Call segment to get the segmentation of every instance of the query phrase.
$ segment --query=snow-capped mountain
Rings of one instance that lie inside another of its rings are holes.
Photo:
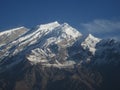
[[[35,31],[31,33],[27,32],[28,34],[22,36],[17,39],[12,41],[13,42],[6,44],[8,45],[2,46],[5,47],[1,49],[1,53],[4,53],[0,55],[1,59],[1,60],[7,57],[11,57],[16,55],[21,52],[25,50],[24,54],[28,55],[24,57],[26,57],[31,63],[43,62],[45,65],[45,61],[48,66],[51,65],[50,62],[54,61],[53,65],[55,64],[55,66],[59,65],[60,67],[62,64],[58,62],[61,61],[65,61],[59,59],[63,56],[60,57],[61,52],[65,54],[64,57],[65,55],[64,59],[67,59],[67,50],[66,52],[67,47],[71,46],[76,40],[82,36],[82,34],[75,29],[71,27],[71,26],[66,23],[62,24],[59,24],[58,22],[55,22],[47,24],[37,26],[36,30],[33,30]],[[70,62],[64,62],[71,64],[72,62],[68,61]],[[9,32],[13,30],[8,31]],[[54,57],[54,60],[53,59]]]
[[[96,70],[98,67],[102,67],[103,69],[103,65],[115,65],[118,67],[120,62],[119,57],[120,59],[120,42],[112,39],[107,40],[103,40],[95,37],[93,35],[89,34],[86,36],[83,35],[77,30],[66,23],[60,24],[56,21],[57,22],[47,23],[49,24],[38,25],[34,28],[30,29],[23,27],[12,29],[6,31],[0,32],[0,75],[6,78],[3,73],[7,74],[8,72],[13,75],[14,73],[18,78],[22,74],[26,80],[22,79],[22,81],[15,81],[13,82],[17,84],[12,86],[17,89],[14,90],[36,90],[32,88],[37,87],[32,84],[32,83],[36,83],[39,81],[35,81],[34,78],[38,78],[42,84],[40,85],[45,84],[39,88],[41,88],[45,85],[46,88],[48,81],[48,85],[52,86],[49,82],[53,82],[60,79],[61,80],[67,79],[68,81],[64,81],[66,85],[68,83],[71,85],[77,84],[78,90],[80,90],[79,88],[83,88],[86,90],[91,90],[95,89],[96,85],[103,81],[101,81],[101,79],[102,75],[97,72]],[[23,84],[24,82],[25,84],[27,79],[32,80],[29,86],[29,83],[28,86]],[[66,90],[77,90],[73,85],[71,88],[63,89]],[[18,86],[22,84],[25,88],[23,89],[22,89]],[[3,83],[2,79],[0,77],[0,83]],[[51,90],[49,89],[37,89],[40,90]],[[1,84],[0,89],[5,86]],[[71,78],[69,79],[68,79],[66,75],[67,75]],[[13,76],[12,75],[9,79],[13,78]],[[62,72],[60,73],[56,72],[58,71]],[[70,84],[69,81],[70,80],[72,80]],[[45,79],[46,82],[44,82],[44,77]],[[8,90],[6,89],[1,89],[3,90]],[[57,90],[55,89],[50,89],[53,90]],[[26,75],[28,75],[28,79],[27,77]],[[43,77],[43,81],[41,81],[42,79]],[[29,89],[25,89],[26,87]],[[94,70],[95,68],[95,71],[91,71]],[[50,80],[53,79],[53,81]],[[80,87],[78,86],[81,85]],[[85,85],[86,87],[83,86]]]
[[[1,40],[2,41],[4,40],[5,44],[1,42],[0,59],[2,63],[9,57],[10,58],[15,56],[19,54],[25,59],[26,58],[31,64],[42,63],[43,66],[53,66],[61,68],[59,67],[64,67],[76,64],[75,60],[70,60],[72,59],[80,57],[78,61],[82,62],[85,61],[90,61],[92,57],[96,55],[96,48],[98,54],[98,49],[101,48],[100,52],[106,51],[103,49],[106,48],[110,47],[109,44],[104,44],[107,45],[107,46],[103,48],[103,46],[101,47],[102,44],[107,43],[107,41],[102,40],[93,36],[94,35],[89,34],[89,35],[85,37],[77,30],[73,28],[68,24],[66,23],[60,24],[56,21],[51,23],[40,25],[31,30],[28,29],[24,27],[13,29],[6,31],[0,33],[0,37],[2,37],[6,38]],[[73,51],[68,52],[68,48],[75,47],[74,45],[77,41],[77,46],[76,50],[71,50]],[[18,62],[19,62],[19,60],[15,61],[11,64]],[[12,38],[7,38],[9,37],[14,37]],[[71,54],[69,56],[69,53],[73,53]],[[75,58],[70,58],[71,56]],[[112,47],[115,47],[113,44]],[[102,43],[99,45],[97,44]],[[107,60],[103,61],[104,62]]]

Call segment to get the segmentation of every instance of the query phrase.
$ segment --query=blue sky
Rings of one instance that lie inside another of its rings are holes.
[[[47,23],[55,21],[57,21],[61,23],[66,22],[70,24],[72,26],[80,30],[80,31],[84,33],[88,32],[92,33],[101,37],[103,34],[101,33],[104,33],[105,29],[109,29],[110,28],[105,28],[111,26],[112,30],[106,30],[105,34],[109,34],[108,35],[104,35],[104,37],[112,36],[113,37],[117,37],[120,35],[116,32],[119,32],[120,34],[120,27],[117,27],[119,26],[120,19],[120,0],[0,0],[0,31],[4,30],[21,26],[25,26],[29,28],[40,24]],[[103,27],[103,24],[108,26]],[[116,33],[114,35],[110,35],[114,33]],[[112,23],[113,24],[108,24],[108,23]],[[117,26],[115,24],[119,25],[118,26]],[[116,30],[113,29],[115,28]],[[104,31],[103,29],[104,27]],[[97,32],[96,30],[97,28]]]

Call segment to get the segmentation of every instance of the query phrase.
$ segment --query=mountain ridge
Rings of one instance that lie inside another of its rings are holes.
[[[60,24],[56,21],[51,23],[46,24],[38,25],[34,28],[27,30],[29,29],[23,28],[25,29],[18,28],[17,27],[18,31],[22,31],[20,37],[18,34],[21,32],[15,32],[16,36],[15,37],[13,33],[9,35],[14,38],[9,41],[8,43],[6,39],[4,39],[5,43],[0,43],[0,89],[3,90],[14,90],[12,89],[19,90],[37,90],[35,89],[42,90],[80,90],[80,88],[83,90],[96,90],[96,89],[101,87],[105,90],[109,87],[107,86],[109,83],[107,77],[112,76],[110,76],[112,72],[109,72],[110,75],[106,74],[106,70],[110,71],[111,69],[115,71],[115,73],[119,75],[119,69],[120,59],[119,61],[120,55],[120,42],[113,39],[106,40],[97,38],[90,34],[89,33],[86,37],[77,30],[66,23]],[[106,81],[100,87],[102,80]],[[71,85],[71,88],[65,86],[69,85],[67,84]],[[115,80],[119,80],[118,76],[117,79],[114,76]],[[4,35],[5,38],[8,35]],[[13,31],[15,30],[17,29],[13,29]],[[54,86],[57,85],[57,87]],[[23,87],[20,86],[22,85]]]

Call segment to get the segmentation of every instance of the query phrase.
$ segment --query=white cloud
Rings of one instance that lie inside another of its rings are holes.
[[[81,25],[85,31],[89,31],[88,32],[93,34],[96,35],[94,34],[105,37],[109,37],[120,38],[120,21],[105,20],[94,20],[94,21],[87,23],[82,23]]]

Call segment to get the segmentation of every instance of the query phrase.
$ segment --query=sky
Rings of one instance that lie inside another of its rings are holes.
[[[120,0],[0,0],[0,31],[5,31],[3,30],[24,26],[28,28],[34,27],[37,25],[48,23],[52,22],[57,21],[60,23],[64,23],[65,22],[69,24],[73,27],[79,30],[80,32],[85,33],[91,33],[96,36],[103,38],[113,37],[114,38],[119,38],[120,36]]]

